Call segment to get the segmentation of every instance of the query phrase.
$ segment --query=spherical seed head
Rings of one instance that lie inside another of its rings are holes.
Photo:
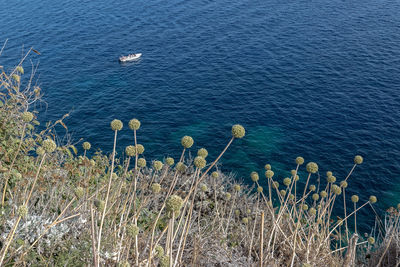
[[[168,157],[165,159],[165,163],[169,166],[172,166],[174,163],[174,159],[172,157]]]
[[[183,202],[182,198],[176,195],[173,195],[169,197],[166,204],[166,210],[170,212],[178,213],[180,210],[183,204]]]
[[[354,163],[358,165],[363,163],[363,157],[359,155],[357,155],[356,157],[355,155],[354,162]]]
[[[236,216],[239,216],[240,215],[240,211],[241,210],[237,209],[234,211]]]
[[[200,188],[202,192],[206,192],[208,188],[207,189],[207,185],[203,184],[200,186]]]
[[[309,212],[310,215],[315,216],[316,214],[316,209],[312,207],[313,208],[310,208],[308,212]]]
[[[144,153],[145,149],[143,145],[139,144],[136,145],[137,152],[139,155]]]
[[[343,188],[347,188],[348,186],[348,185],[347,181],[344,181],[344,180],[340,182],[340,186]]]
[[[336,181],[336,177],[332,175],[328,177],[327,178],[327,182],[330,183],[335,183]]]
[[[312,198],[315,202],[316,201],[319,199],[319,194],[318,193],[314,193],[312,196]]]
[[[160,257],[159,264],[160,267],[170,267],[170,259],[168,255],[164,255]]]
[[[377,202],[377,197],[372,195],[371,197],[370,195],[369,201],[372,205],[373,204]]]
[[[272,184],[272,186],[274,189],[278,189],[279,187],[279,182],[278,181],[274,181]]]
[[[259,186],[257,188],[257,192],[259,193],[263,192],[263,187]]]
[[[322,198],[328,197],[327,196],[327,192],[324,190],[320,192],[321,199]]]
[[[119,131],[123,128],[123,124],[122,121],[118,120],[119,119],[115,119],[111,122],[110,126],[111,124],[111,129],[114,131]]]
[[[233,191],[239,192],[241,188],[242,187],[238,184],[235,184],[233,188],[235,190]]]
[[[206,166],[206,161],[203,157],[199,156],[197,156],[194,160],[194,164],[197,168],[202,169]]]
[[[283,196],[287,195],[286,194],[286,190],[282,190],[284,189],[280,190],[280,194]]]
[[[138,130],[140,128],[141,124],[139,120],[135,119],[131,119],[128,124],[130,129],[133,130]]]
[[[332,185],[332,189],[333,191],[336,195],[340,195],[341,193],[341,188],[340,187],[336,185]]]
[[[14,74],[10,77],[12,77],[12,79],[19,83],[20,81],[20,76],[16,74]]]
[[[187,168],[185,164],[181,162],[178,162],[176,165],[176,169],[180,172],[182,173],[186,171],[186,167]]]
[[[125,261],[119,262],[117,266],[120,267],[130,267],[131,266],[129,262],[126,260]]]
[[[359,197],[356,195],[352,195],[351,200],[353,203],[357,203],[359,201]]]
[[[264,167],[265,170],[271,170],[271,168],[272,168],[270,164],[266,164]]]
[[[215,172],[212,172],[211,176],[216,179],[217,178],[219,177],[219,173],[217,171],[213,171]]]
[[[25,111],[27,112],[23,112],[21,117],[23,121],[27,123],[32,121],[34,116],[33,115],[31,112]]]
[[[232,126],[232,134],[234,138],[243,138],[245,135],[245,131],[244,127],[238,124]]]
[[[153,183],[151,188],[153,193],[157,194],[158,193],[161,191],[161,185],[157,183]]]
[[[111,180],[115,180],[118,179],[118,175],[116,173],[112,173],[111,178],[113,179]]]
[[[310,185],[309,187],[310,191],[315,191],[316,190],[316,186],[314,185]]]
[[[164,251],[163,247],[162,247],[159,245],[158,244],[155,248],[156,256],[158,258],[163,256],[164,255]]]
[[[42,148],[44,147],[38,147],[36,150],[37,155],[43,155],[45,152],[46,151]]]
[[[78,199],[82,198],[85,192],[85,190],[81,187],[79,186],[75,188],[74,193],[77,199]]]
[[[156,171],[160,171],[162,169],[163,165],[164,164],[160,161],[157,160],[153,162],[153,167]]]
[[[136,150],[135,146],[130,145],[126,147],[125,152],[128,157],[132,157],[136,155]]]
[[[316,173],[318,170],[318,165],[314,162],[309,162],[306,166],[306,168],[307,172],[312,173]]]
[[[299,179],[299,175],[296,175],[294,179],[296,181],[300,180]]]
[[[232,199],[231,198],[231,194],[230,193],[226,193],[225,195],[225,199],[228,200]]]
[[[291,179],[287,177],[285,179],[284,177],[283,184],[288,187],[288,185],[289,187],[291,183]]]
[[[204,148],[202,148],[198,150],[197,155],[204,158],[205,159],[208,155],[208,151]]]
[[[369,237],[368,239],[368,243],[372,245],[375,243],[375,239],[373,237]]]
[[[193,145],[194,141],[192,137],[188,136],[184,136],[181,140],[181,143],[184,148],[189,148]]]
[[[267,178],[271,179],[274,175],[274,172],[271,170],[267,170],[265,173],[266,178]]]
[[[247,209],[246,212],[248,214],[252,213],[251,212],[251,209]]]
[[[132,223],[126,226],[127,235],[130,237],[134,238],[135,237],[139,234],[139,227],[135,225]]]
[[[302,207],[302,209],[306,211],[307,209],[308,211],[308,205],[307,204],[303,204]]]
[[[251,176],[250,174],[251,179],[253,182],[257,182],[259,180],[259,176],[258,173],[253,171],[252,173],[251,171]]]
[[[86,150],[90,150],[91,146],[92,145],[88,142],[84,142],[82,145],[83,149]]]
[[[295,161],[297,163],[295,164],[302,165],[304,162],[304,158],[299,156],[300,157],[297,157]]]
[[[294,200],[295,196],[292,194],[289,195],[289,200]]]
[[[50,139],[46,139],[45,141],[44,139],[42,146],[45,151],[45,152],[50,153],[54,152],[54,151],[56,148],[57,147],[54,141]]]
[[[242,218],[242,223],[244,224],[248,224],[248,220],[249,221],[247,217],[243,217],[245,218]]]
[[[26,205],[22,205],[18,207],[17,214],[23,218],[25,218],[27,216],[28,212],[28,207]]]
[[[24,70],[22,66],[17,66],[15,70],[20,73],[23,74],[24,74]]]
[[[326,173],[327,177],[329,177],[333,175],[334,174],[330,171],[327,171]]]
[[[137,161],[137,166],[141,168],[144,168],[146,165],[146,160],[143,158],[139,158]]]

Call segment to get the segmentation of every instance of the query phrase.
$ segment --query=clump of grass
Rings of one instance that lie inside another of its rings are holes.
[[[62,143],[55,133],[57,125],[64,127],[63,118],[38,132],[34,102],[41,100],[40,88],[29,85],[23,89],[24,73],[22,62],[8,74],[1,68],[0,123],[0,168],[1,207],[0,220],[0,265],[72,265],[71,258],[77,265],[112,266],[192,266],[196,265],[275,266],[341,266],[358,262],[388,266],[396,261],[399,244],[399,213],[396,209],[387,215],[384,223],[378,223],[378,229],[365,241],[358,237],[356,213],[367,205],[375,211],[372,205],[378,200],[372,195],[368,201],[351,196],[355,208],[347,210],[345,191],[351,174],[363,161],[362,156],[356,156],[349,174],[338,185],[332,173],[328,171],[326,187],[317,182],[319,167],[313,162],[305,163],[304,157],[294,159],[294,168],[286,178],[276,177],[273,166],[265,164],[265,178],[259,176],[260,169],[250,173],[253,186],[237,182],[231,175],[222,173],[216,165],[235,139],[245,138],[246,131],[242,125],[234,125],[226,146],[215,159],[210,159],[206,148],[199,149],[193,161],[188,155],[195,142],[191,136],[185,136],[180,140],[183,148],[180,158],[165,157],[164,161],[155,160],[148,166],[143,145],[139,144],[141,122],[136,118],[128,122],[129,130],[123,129],[123,122],[118,120],[111,121],[110,142],[114,141],[112,155],[105,155],[98,150],[88,155],[93,146],[87,141],[82,144],[83,155],[70,143]],[[117,135],[130,135],[132,143],[124,149],[125,155],[116,158]],[[343,219],[334,219],[332,215],[336,198],[343,194],[344,206]],[[351,232],[347,222],[354,218],[355,229]],[[28,225],[41,225],[35,233]],[[307,177],[300,177],[299,171],[308,171]],[[361,260],[360,255],[369,255],[370,260]],[[267,185],[265,191],[261,184]]]

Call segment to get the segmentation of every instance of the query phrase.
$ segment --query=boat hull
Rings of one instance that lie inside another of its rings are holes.
[[[139,53],[136,53],[138,54],[134,54],[126,56],[120,57],[119,60],[121,62],[126,62],[138,60],[141,56],[143,54]]]

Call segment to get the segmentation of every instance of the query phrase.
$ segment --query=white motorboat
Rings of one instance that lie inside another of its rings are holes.
[[[119,61],[122,62],[126,62],[136,60],[140,58],[142,54],[143,53],[138,53],[134,54],[130,54],[126,56],[123,56],[119,57]]]

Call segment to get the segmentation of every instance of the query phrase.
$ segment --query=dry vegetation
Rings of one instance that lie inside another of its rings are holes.
[[[1,67],[0,75],[0,265],[11,266],[182,266],[399,266],[400,240],[399,211],[393,208],[386,214],[383,222],[378,220],[372,237],[357,236],[357,227],[350,229],[348,221],[357,222],[357,211],[362,208],[371,209],[377,198],[372,196],[367,200],[359,200],[358,196],[346,196],[346,189],[352,173],[363,160],[361,156],[356,156],[348,177],[338,182],[332,173],[327,172],[327,183],[314,185],[318,172],[318,164],[311,162],[303,165],[305,159],[296,157],[290,177],[276,179],[270,165],[265,165],[265,174],[251,173],[251,178],[254,183],[251,187],[235,182],[234,177],[219,172],[217,163],[235,139],[244,137],[245,131],[241,125],[232,126],[232,137],[217,159],[209,159],[207,150],[201,148],[193,159],[187,155],[194,141],[189,135],[182,138],[183,151],[179,159],[165,158],[164,162],[145,160],[144,148],[140,143],[140,122],[133,118],[123,130],[123,123],[118,120],[111,121],[110,140],[115,146],[110,156],[99,152],[87,153],[92,148],[88,142],[83,143],[83,152],[80,156],[75,146],[61,142],[55,133],[55,126],[65,126],[62,120],[47,124],[42,131],[37,130],[39,124],[34,105],[41,97],[40,88],[33,85],[34,67],[30,78],[23,77],[22,61],[8,73]],[[131,136],[132,145],[127,147],[123,156],[116,158],[117,138],[121,134]],[[341,219],[331,217],[337,198],[343,198],[347,208]],[[308,171],[308,175],[304,177],[297,175],[300,169]],[[265,179],[267,186],[263,189],[259,184],[259,179]]]

